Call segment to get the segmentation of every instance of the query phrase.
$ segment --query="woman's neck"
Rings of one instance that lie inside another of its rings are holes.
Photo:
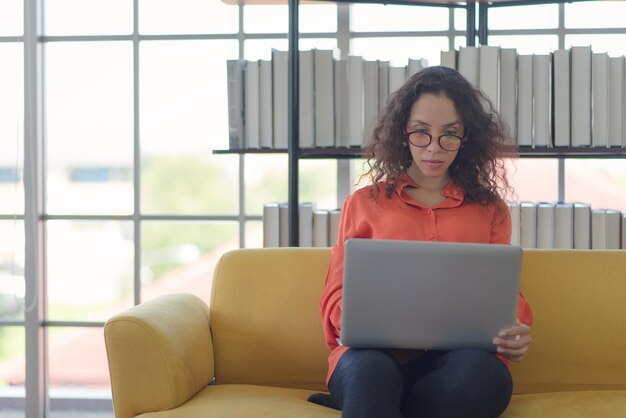
[[[420,170],[413,166],[411,166],[407,171],[407,173],[416,184],[421,188],[427,191],[436,192],[440,192],[448,184],[450,179],[448,174],[446,171],[445,175],[436,177],[430,177],[424,176]]]

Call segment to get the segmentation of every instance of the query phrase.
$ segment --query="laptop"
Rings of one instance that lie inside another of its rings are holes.
[[[515,324],[522,254],[521,247],[509,245],[367,239],[348,239],[345,244],[345,251],[340,344],[355,347],[413,349],[443,349],[477,348],[495,352],[492,340],[501,329]]]

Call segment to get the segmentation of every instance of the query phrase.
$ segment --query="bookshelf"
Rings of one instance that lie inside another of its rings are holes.
[[[300,3],[315,3],[303,0],[222,0],[229,4],[288,4],[289,15],[288,44],[289,55],[288,68],[288,149],[263,149],[215,150],[214,154],[265,154],[288,153],[288,169],[289,189],[288,193],[289,213],[289,246],[298,246],[298,217],[299,195],[298,187],[299,173],[298,163],[300,159],[312,159],[319,158],[343,160],[362,157],[362,150],[358,148],[300,148],[298,143],[299,133],[299,60],[298,49],[299,31],[298,24],[299,14],[298,9]],[[544,4],[554,4],[592,1],[590,0],[482,0],[470,1],[448,0],[391,0],[387,1],[373,0],[317,0],[322,2],[347,3],[366,3],[427,6],[451,8],[465,8],[467,16],[466,46],[475,46],[476,37],[480,45],[487,45],[488,33],[488,16],[489,8]],[[626,158],[626,148],[570,147],[531,147],[519,146],[518,151],[519,158],[559,158],[559,177],[563,172],[563,159],[568,158]],[[562,184],[563,179],[559,178],[559,183]]]

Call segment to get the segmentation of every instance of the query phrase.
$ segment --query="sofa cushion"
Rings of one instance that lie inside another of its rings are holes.
[[[562,392],[518,395],[514,396],[508,408],[500,418],[521,418],[538,417],[561,418],[589,418],[593,417],[612,418],[626,418],[626,392],[622,391],[572,391],[570,392]]]
[[[624,332],[626,269],[626,251],[605,251],[525,250],[523,256],[521,289],[534,312],[534,323],[532,327],[533,340],[528,357],[519,363],[510,363],[514,381],[514,394],[586,390],[626,390],[626,340]]]
[[[255,417],[278,418],[337,418],[341,416],[340,411],[313,404],[305,400],[313,392],[308,390],[247,385],[227,384],[208,386],[182,406],[172,410],[142,414],[136,418],[187,418],[191,417],[214,418],[248,418]]]

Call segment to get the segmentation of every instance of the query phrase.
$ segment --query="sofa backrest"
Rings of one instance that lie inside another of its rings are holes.
[[[216,383],[241,383],[323,390],[327,368],[328,349],[325,344],[321,325],[319,304],[330,258],[330,249],[290,248],[271,249],[237,249],[222,256],[215,271],[210,309],[210,321],[214,344]]]
[[[526,250],[523,257],[522,278],[522,292],[531,305],[534,316],[532,331],[533,342],[528,357],[520,363],[511,364],[515,393],[536,393],[556,391],[591,390],[626,390],[626,251],[574,250]]]
[[[282,248],[237,250],[224,255],[216,268],[211,305],[211,325],[214,342],[216,379],[218,383],[249,383],[320,390],[324,388],[328,351],[324,343],[319,310],[319,298],[325,281],[330,255],[329,249]],[[511,363],[515,394],[578,390],[626,390],[626,251],[606,251],[524,250],[521,289],[533,310],[534,322],[532,329],[533,342],[528,357],[520,363]]]

